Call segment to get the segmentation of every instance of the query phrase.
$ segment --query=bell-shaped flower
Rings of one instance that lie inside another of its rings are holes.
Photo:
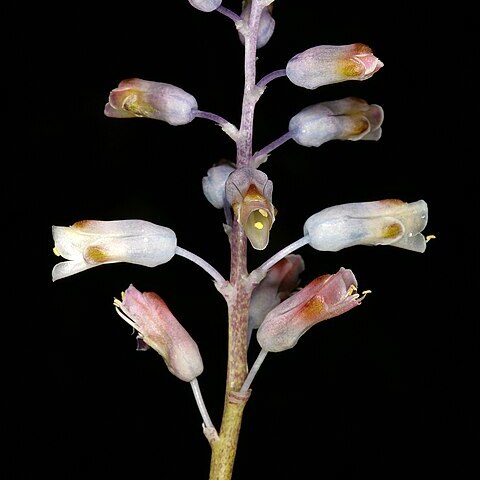
[[[422,233],[428,221],[428,207],[426,202],[422,200],[411,203],[407,203],[397,199],[389,199],[380,201],[344,204],[327,208],[311,216],[304,225],[304,232],[308,239],[309,244],[315,249],[323,251],[336,251],[355,245],[390,245],[418,252],[424,252],[426,248],[426,240]]]
[[[224,207],[225,199],[225,186],[228,176],[236,169],[231,164],[227,163],[221,163],[223,164],[215,165],[207,170],[207,176],[204,176],[202,180],[202,186],[203,192],[208,201],[216,208],[220,209]]]
[[[189,382],[199,376],[203,371],[203,362],[196,343],[171,312],[165,302],[155,292],[146,292],[142,293],[131,284],[122,296],[122,301],[115,299],[114,303],[120,316],[138,332],[138,338],[162,356],[170,372],[182,380]]]
[[[317,323],[337,316],[348,311],[360,304],[362,299],[357,293],[357,282],[351,270],[342,268],[334,275],[324,275],[314,280],[302,289],[285,300],[268,313],[257,332],[257,339],[262,349],[268,352],[280,352],[294,347],[302,335]]]
[[[195,8],[204,12],[211,12],[215,10],[222,4],[222,0],[188,0],[191,5]]]
[[[269,5],[269,6],[263,9],[260,18],[257,36],[257,49],[261,48],[267,44],[273,34],[275,27],[275,21],[271,15],[273,7],[273,5]],[[251,6],[251,0],[247,0],[243,2],[243,8],[241,13],[241,17],[244,22],[248,24],[250,18]],[[244,44],[244,36],[240,28],[238,32],[241,43]]]
[[[169,84],[133,78],[121,81],[117,87],[109,93],[109,102],[105,105],[104,114],[109,117],[120,118],[145,117],[164,121],[172,125],[182,125],[191,122],[195,117],[195,112],[198,108],[196,99],[191,95],[180,88]]]
[[[265,249],[269,241],[269,233],[275,219],[276,211],[272,203],[272,197],[273,185],[264,172],[250,167],[243,167],[236,170],[229,175],[225,186],[226,200],[232,207],[236,219],[242,226],[253,248],[257,250],[261,250]]]
[[[171,229],[141,220],[122,220],[108,221],[87,220],[77,222],[70,227],[56,226],[51,227],[55,244],[54,253],[68,260],[59,263],[53,268],[52,277],[54,281],[103,264],[123,262],[152,267],[168,262],[175,254],[177,242],[176,235]]]
[[[289,121],[289,130],[292,137],[299,145],[310,147],[317,147],[330,140],[378,140],[382,133],[381,127],[384,118],[383,109],[378,105],[370,105],[364,100],[353,97],[348,97],[343,99],[318,103],[303,109]]]
[[[286,74],[290,81],[296,85],[309,89],[315,89],[321,86],[351,80],[364,80],[369,78],[384,65],[378,58],[374,56],[369,46],[359,43],[340,46],[329,45],[316,46],[296,55],[288,61],[286,68]]]
[[[282,301],[292,294],[293,290],[298,287],[300,274],[304,271],[305,267],[304,262],[301,256],[297,254],[289,254],[269,269],[265,277],[255,288],[251,297],[249,311],[249,325],[250,329],[258,329],[267,314]]]

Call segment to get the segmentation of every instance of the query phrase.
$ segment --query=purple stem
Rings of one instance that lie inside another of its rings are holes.
[[[241,20],[241,17],[226,7],[221,6],[217,8],[216,11],[224,15],[234,21],[235,23]]]
[[[293,137],[293,133],[289,131],[254,154],[252,161],[252,166],[257,167],[261,162],[257,164],[257,160],[261,160],[265,156],[272,152],[272,151],[280,146],[289,140]]]
[[[286,76],[286,69],[281,69],[271,72],[272,73],[266,75],[257,83],[257,87],[262,88],[264,88],[268,83],[277,78],[282,78],[280,77]]]

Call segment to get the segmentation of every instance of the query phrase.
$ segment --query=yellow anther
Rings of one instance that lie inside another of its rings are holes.
[[[56,247],[54,247],[53,250],[53,252],[55,255],[60,257],[61,255],[60,253]]]
[[[262,230],[264,228],[264,224],[263,223],[258,221],[254,223],[254,227],[260,230]]]
[[[362,295],[366,295],[372,293],[372,291],[370,290],[366,290],[362,292]]]
[[[427,242],[433,239],[436,239],[436,236],[434,235],[430,235],[426,236],[426,242]]]
[[[258,212],[264,217],[268,217],[268,212],[264,209],[259,209]]]
[[[125,292],[123,291],[122,290],[121,294],[122,302],[125,298]]]
[[[357,287],[356,286],[352,284],[347,291],[347,296],[352,295],[353,292],[357,291]]]

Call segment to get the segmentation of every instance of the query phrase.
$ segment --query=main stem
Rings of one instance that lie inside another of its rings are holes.
[[[248,372],[247,354],[248,342],[248,311],[252,288],[247,269],[247,239],[240,224],[234,219],[230,235],[231,258],[230,279],[230,289],[227,295],[229,323],[227,376],[223,417],[218,439],[211,442],[212,452],[210,472],[210,480],[231,480],[244,408],[249,396],[250,391],[239,393]],[[252,159],[253,120],[255,107],[259,94],[255,85],[256,73],[256,47],[259,22],[262,9],[257,0],[252,0],[248,29],[244,29],[245,53],[244,65],[245,71],[245,78],[241,120],[237,145],[237,159],[236,164],[238,168],[248,166]]]

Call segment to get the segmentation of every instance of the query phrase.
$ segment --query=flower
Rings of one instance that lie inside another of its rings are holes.
[[[174,256],[177,242],[175,233],[171,229],[141,220],[121,220],[109,221],[86,220],[77,222],[70,227],[56,226],[51,227],[55,244],[54,251],[56,255],[64,257],[67,261],[58,263],[53,269],[52,275],[53,281],[69,276],[102,264],[124,262],[153,267],[167,262]]]
[[[188,0],[191,5],[195,8],[204,12],[211,12],[215,10],[222,4],[222,0]]]
[[[301,256],[296,254],[289,254],[269,269],[265,277],[255,288],[251,297],[249,311],[249,325],[251,329],[258,329],[268,312],[278,305],[282,300],[286,299],[299,284],[299,275],[304,271],[305,267],[304,262]]]
[[[276,211],[271,201],[272,197],[273,185],[264,172],[250,167],[243,167],[236,170],[229,175],[225,186],[226,200],[232,207],[236,219],[242,226],[253,248],[257,250],[261,250],[265,249],[269,241],[269,233],[275,219]]]
[[[261,48],[267,44],[273,34],[275,26],[275,21],[271,14],[274,5],[270,5],[263,9],[260,18],[257,37],[257,49]],[[244,22],[248,24],[250,18],[251,6],[251,0],[247,0],[243,2],[243,8],[241,13],[241,17]],[[244,36],[240,28],[238,31],[240,40],[243,45],[244,43]]]
[[[330,140],[379,140],[382,133],[381,127],[384,118],[383,109],[378,105],[370,105],[364,100],[353,97],[348,97],[343,99],[318,103],[303,109],[289,121],[289,130],[293,138],[298,144],[309,147],[317,147]]]
[[[195,111],[198,107],[196,99],[191,95],[180,88],[169,84],[133,78],[121,81],[116,89],[110,91],[109,102],[105,105],[104,114],[109,117],[122,118],[145,117],[164,121],[172,125],[182,125],[191,122],[195,117]]]
[[[146,344],[162,356],[170,372],[182,380],[189,382],[199,376],[203,371],[203,362],[197,345],[188,333],[171,312],[160,296],[153,292],[146,292],[142,293],[131,284],[123,294],[122,302],[115,298],[114,303],[120,316],[139,333],[139,338]]]
[[[352,272],[342,267],[336,274],[321,276],[311,282],[301,290],[285,300],[268,313],[257,332],[257,339],[263,350],[270,352],[280,352],[294,347],[302,335],[317,323],[337,316],[350,310],[360,304],[362,299],[357,293],[357,282]]]
[[[326,45],[314,47],[296,55],[288,61],[286,68],[286,74],[290,81],[296,85],[309,89],[315,89],[321,86],[349,80],[364,80],[369,78],[384,65],[378,58],[374,56],[370,47],[360,43],[341,46]]]
[[[204,194],[207,199],[214,207],[219,209],[224,207],[225,197],[225,185],[228,177],[236,168],[226,162],[222,164],[216,165],[208,169],[207,176],[204,176],[202,180],[202,187]]]
[[[304,225],[304,232],[313,248],[324,251],[337,251],[355,245],[389,245],[419,252],[424,252],[426,248],[426,240],[421,233],[427,224],[428,218],[428,207],[425,201],[421,200],[411,203],[407,203],[397,199],[345,204],[327,208],[311,216]]]

